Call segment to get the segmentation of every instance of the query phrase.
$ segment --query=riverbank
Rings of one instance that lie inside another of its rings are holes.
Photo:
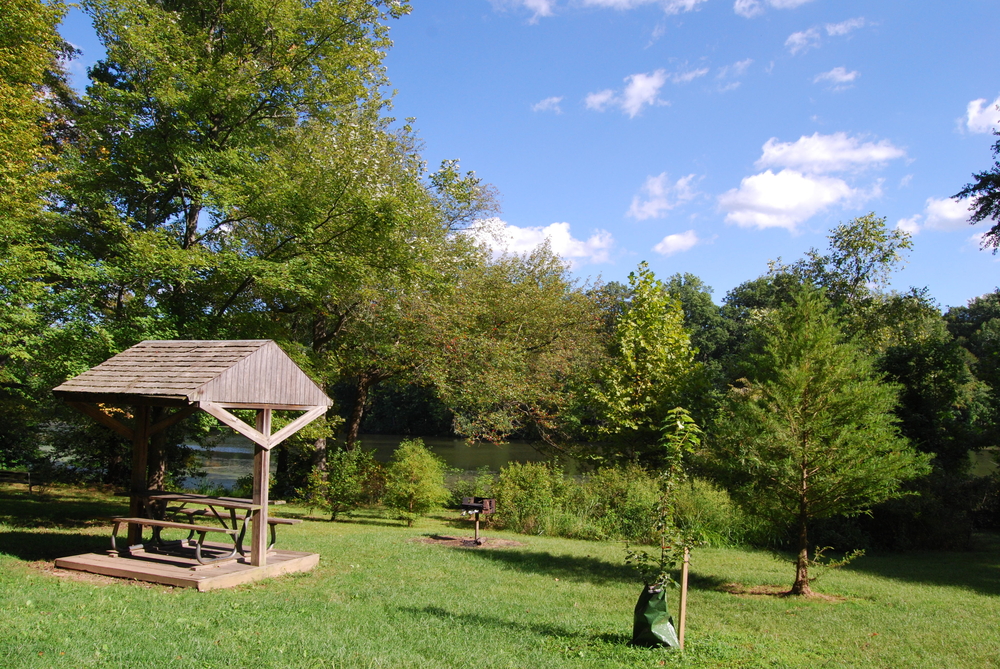
[[[423,437],[424,443],[451,468],[465,472],[473,472],[485,466],[495,473],[510,462],[531,462],[544,461],[550,458],[535,449],[529,442],[516,440],[500,445],[484,443],[469,445],[465,440],[433,437]],[[210,486],[220,485],[230,488],[235,484],[237,479],[252,472],[253,444],[247,438],[236,434],[229,434],[209,450],[195,449],[205,459],[201,468],[207,475],[203,478],[188,478],[181,483],[187,487],[197,487],[203,483]],[[359,447],[375,451],[375,459],[386,464],[401,441],[408,437],[401,435],[366,435],[359,437]],[[271,458],[272,473],[276,470],[276,458]],[[574,464],[567,461],[567,471],[574,471]]]

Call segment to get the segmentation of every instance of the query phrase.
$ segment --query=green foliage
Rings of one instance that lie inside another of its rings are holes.
[[[1000,246],[1000,221],[1000,196],[1000,139],[992,147],[994,163],[989,169],[972,174],[974,181],[967,184],[952,198],[960,200],[972,198],[969,208],[972,213],[970,217],[970,223],[974,224],[991,219],[996,222],[982,237],[981,244],[983,248],[992,248],[995,254]]]
[[[556,446],[565,444],[572,427],[569,413],[576,401],[579,381],[590,372],[599,352],[597,313],[593,303],[571,277],[568,265],[545,244],[526,256],[505,255],[459,268],[456,287],[429,315],[433,348],[439,353],[426,361],[426,373],[445,405],[454,413],[454,430],[472,441],[501,442],[515,434]]]
[[[659,555],[653,555],[643,550],[632,550],[627,545],[625,562],[636,568],[647,588],[660,589],[673,584],[671,573],[698,539],[692,534],[685,534],[677,519],[677,490],[685,477],[684,460],[701,445],[702,431],[684,408],[677,407],[669,411],[662,427],[663,466],[659,476],[660,492],[656,516],[655,529],[659,543]]]
[[[590,452],[585,455],[598,460],[611,459],[658,458],[657,446],[660,428],[670,408],[674,406],[696,367],[680,304],[666,293],[663,286],[644,262],[629,277],[629,304],[616,321],[608,359],[594,376],[587,398],[594,422],[591,432],[594,438],[605,443],[604,453]]]
[[[366,451],[359,447],[352,450],[340,449],[328,454],[326,471],[314,469],[309,476],[307,489],[301,493],[307,501],[329,512],[332,520],[337,520],[338,514],[350,511],[369,501],[372,497],[373,485],[379,478],[381,465],[374,460],[374,451]]]
[[[395,451],[386,469],[383,502],[386,506],[398,512],[400,518],[406,521],[411,526],[416,518],[445,503],[448,498],[448,491],[444,484],[446,465],[426,447],[421,439],[410,439],[402,441]]]
[[[514,462],[502,467],[492,493],[498,502],[494,520],[498,526],[527,534],[544,534],[551,523],[551,518],[558,508],[566,486],[561,468],[545,463],[528,462],[523,464]]]
[[[581,477],[566,477],[558,467],[542,463],[511,463],[502,469],[491,493],[497,499],[497,513],[492,522],[498,527],[526,534],[557,536],[594,540],[624,540],[638,544],[658,544],[661,536],[657,528],[659,511],[664,499],[661,477],[633,463],[620,467],[606,467]],[[674,526],[690,541],[712,545],[738,545],[756,539],[760,530],[733,505],[726,492],[705,481],[694,479],[675,489],[671,497]]]
[[[657,478],[636,464],[631,463],[622,467],[603,467],[586,477],[579,489],[582,494],[580,498],[587,518],[597,531],[597,538],[618,538],[643,543],[651,543],[655,538],[655,512],[661,493]],[[575,505],[570,504],[566,510],[571,513]],[[569,499],[573,501],[575,496],[570,494]]]
[[[791,304],[776,312],[762,335],[764,351],[753,359],[752,375],[730,393],[730,401],[724,415],[716,424],[713,439],[715,462],[726,473],[735,496],[749,514],[778,519],[797,529],[799,550],[794,593],[808,592],[808,559],[807,524],[812,519],[861,513],[875,504],[905,494],[901,484],[928,472],[929,456],[917,454],[898,433],[892,413],[896,403],[896,388],[885,383],[874,370],[873,360],[843,338],[823,293],[806,285]]]

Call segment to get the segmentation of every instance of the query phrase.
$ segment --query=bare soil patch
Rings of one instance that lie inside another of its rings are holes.
[[[480,543],[476,542],[473,537],[459,537],[443,535],[429,535],[429,536],[418,538],[413,540],[425,543],[460,548],[480,549],[499,548],[518,547],[527,545],[521,542],[511,540],[485,537],[480,537]]]
[[[740,583],[728,583],[721,586],[721,590],[730,594],[747,597],[791,598],[796,597],[805,600],[836,602],[846,601],[846,597],[813,592],[811,595],[793,595],[788,591],[788,586],[768,585],[747,586]]]

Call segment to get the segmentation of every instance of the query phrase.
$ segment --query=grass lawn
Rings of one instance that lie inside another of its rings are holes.
[[[791,585],[793,568],[763,552],[728,549],[698,549],[693,552],[687,652],[629,647],[631,612],[641,587],[622,563],[621,545],[486,532],[489,537],[520,541],[524,546],[473,550],[423,543],[430,534],[471,535],[470,525],[457,525],[455,512],[420,521],[412,528],[370,516],[336,523],[319,518],[279,530],[280,547],[321,553],[320,566],[312,572],[209,593],[96,577],[57,575],[50,562],[56,557],[108,548],[111,526],[91,519],[125,512],[127,500],[81,489],[59,488],[28,496],[21,486],[0,486],[0,667],[516,667],[824,667],[1000,667],[1000,542],[987,535],[980,552],[870,555],[815,582],[814,589],[838,597],[832,601],[731,594],[735,586]],[[281,514],[308,518],[305,508],[284,507]]]

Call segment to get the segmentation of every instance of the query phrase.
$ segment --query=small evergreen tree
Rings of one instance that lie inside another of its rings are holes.
[[[902,496],[901,483],[929,472],[929,456],[916,453],[899,433],[893,411],[897,402],[897,389],[875,372],[872,359],[852,343],[844,341],[824,294],[808,285],[798,290],[793,301],[762,322],[762,352],[751,358],[749,378],[730,392],[730,401],[716,427],[717,462],[728,475],[734,496],[749,513],[793,527],[799,536],[796,575],[791,594],[810,594],[808,571],[810,563],[807,528],[810,520],[860,513],[883,501]]]
[[[412,526],[414,519],[447,501],[449,493],[444,483],[446,464],[426,447],[421,439],[403,440],[394,453],[386,471],[386,480],[383,501],[390,508],[397,510],[400,518],[407,521],[408,526]]]

